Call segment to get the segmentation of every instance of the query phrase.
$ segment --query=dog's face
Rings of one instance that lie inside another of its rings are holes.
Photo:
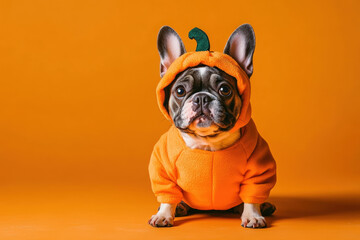
[[[216,67],[212,67],[200,65],[195,67],[189,68],[177,75],[175,79],[165,90],[165,105],[176,127],[182,131],[202,137],[207,137],[216,136],[231,129],[236,122],[240,114],[242,101],[236,85],[236,79]],[[254,33],[250,25],[242,25],[231,35],[223,52],[233,57],[250,77],[252,73],[252,59],[255,43]],[[180,38],[174,30],[166,26],[160,30],[158,38],[158,47],[161,59],[161,76],[163,76],[170,65],[175,59],[186,52],[183,44]]]
[[[201,66],[190,68],[181,73],[169,87],[167,91],[169,95],[168,108],[170,115],[174,122],[176,127],[186,132],[202,136],[216,135],[221,132],[231,129],[234,125],[240,113],[241,105],[241,99],[236,86],[236,79],[233,77],[218,69],[206,66]]]

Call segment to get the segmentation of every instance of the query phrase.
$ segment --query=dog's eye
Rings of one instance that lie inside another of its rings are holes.
[[[231,89],[228,85],[224,84],[220,86],[219,91],[220,95],[225,96],[230,96],[231,92]]]
[[[178,97],[182,97],[185,96],[186,92],[184,87],[182,86],[180,86],[176,88],[176,93]]]

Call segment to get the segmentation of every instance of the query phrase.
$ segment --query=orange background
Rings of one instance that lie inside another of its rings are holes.
[[[254,57],[254,73],[251,79],[253,117],[261,134],[268,142],[278,165],[278,183],[272,192],[273,200],[278,206],[278,215],[271,220],[272,227],[256,233],[276,238],[284,237],[287,232],[301,237],[323,235],[321,226],[328,228],[326,234],[351,238],[360,227],[360,132],[359,124],[360,90],[360,1],[181,1],[60,1],[1,1],[0,6],[0,208],[0,239],[113,239],[124,237],[131,239],[153,236],[162,239],[174,234],[179,238],[190,235],[194,238],[224,236],[237,238],[242,234],[246,237],[254,236],[255,232],[240,228],[240,219],[205,216],[191,222],[191,216],[172,229],[154,229],[146,225],[147,218],[155,213],[157,205],[150,189],[147,166],[152,148],[159,137],[169,126],[156,105],[155,88],[159,79],[159,58],[156,46],[157,32],[163,24],[173,27],[181,37],[188,51],[194,51],[196,42],[187,38],[188,31],[197,26],[208,34],[212,51],[222,51],[230,34],[241,24],[250,23],[254,28],[257,42]]]

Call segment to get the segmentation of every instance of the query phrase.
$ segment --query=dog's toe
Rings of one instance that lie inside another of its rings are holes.
[[[155,227],[155,222],[156,222],[158,218],[157,215],[153,215],[149,221],[149,224],[154,227]]]
[[[257,227],[257,219],[253,217],[251,217],[249,222],[246,226],[246,227],[255,228]]]

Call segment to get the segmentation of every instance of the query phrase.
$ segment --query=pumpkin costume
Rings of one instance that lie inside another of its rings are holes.
[[[217,151],[206,151],[187,147],[178,130],[174,125],[161,137],[154,147],[149,164],[149,171],[152,188],[159,203],[178,203],[182,200],[191,207],[200,210],[226,210],[238,205],[243,202],[250,203],[263,203],[267,198],[276,181],[276,165],[267,143],[259,134],[251,117],[250,94],[250,82],[247,75],[233,58],[226,54],[197,48],[197,51],[183,54],[172,63],[158,85],[156,91],[158,104],[161,111],[168,120],[172,121],[167,110],[164,105],[165,97],[164,88],[170,84],[179,73],[190,67],[201,65],[206,65],[210,67],[216,67],[236,78],[238,90],[241,96],[242,104],[240,115],[231,131],[241,130],[241,138],[230,147]],[[204,36],[195,29],[195,39]],[[190,32],[189,36],[194,35],[194,29]],[[209,44],[202,45],[209,49]]]

